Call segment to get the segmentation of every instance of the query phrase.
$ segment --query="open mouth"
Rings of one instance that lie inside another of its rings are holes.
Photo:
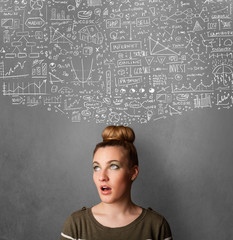
[[[110,187],[106,186],[102,186],[101,189],[103,191],[110,191],[112,189]]]

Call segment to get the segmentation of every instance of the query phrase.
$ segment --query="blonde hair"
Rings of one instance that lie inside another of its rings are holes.
[[[121,126],[108,126],[103,130],[102,135],[103,141],[97,144],[94,150],[93,155],[94,155],[99,148],[101,148],[109,146],[122,146],[128,153],[129,163],[129,167],[134,167],[132,166],[138,165],[138,158],[136,149],[133,143],[135,139],[135,135],[133,129],[129,127]]]

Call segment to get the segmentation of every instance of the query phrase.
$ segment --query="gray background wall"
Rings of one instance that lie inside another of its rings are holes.
[[[99,202],[98,194],[92,181],[92,151],[95,145],[100,139],[100,134],[105,125],[86,124],[72,125],[63,118],[57,118],[57,115],[42,110],[30,111],[28,109],[11,107],[6,99],[1,98],[1,142],[0,207],[1,211],[0,224],[1,239],[58,239],[64,221],[69,214],[83,206],[91,206]],[[233,134],[232,121],[232,111],[222,111],[216,112],[212,111],[194,112],[178,117],[171,118],[157,124],[150,124],[146,126],[132,125],[136,133],[136,144],[140,160],[140,174],[133,188],[133,197],[136,203],[145,207],[150,206],[165,216],[170,223],[175,239],[231,239],[233,235],[232,224],[232,199],[233,195],[232,184],[233,179],[232,174],[232,138]]]
[[[170,224],[175,239],[229,239],[233,238],[232,221],[232,200],[233,196],[232,179],[232,138],[233,134],[232,121],[233,117],[232,108],[233,53],[232,48],[232,1],[99,1],[49,1],[45,4],[39,1],[37,8],[33,1],[16,1],[6,0],[0,2],[1,29],[0,56],[0,78],[2,82],[2,93],[0,97],[0,239],[58,239],[65,219],[69,214],[85,205],[89,207],[99,202],[98,194],[92,181],[92,152],[95,144],[101,140],[101,132],[107,124],[129,124],[135,130],[137,147],[140,161],[140,174],[133,187],[133,198],[137,204],[146,207],[151,207],[164,215]],[[85,39],[86,27],[94,26],[94,34]]]

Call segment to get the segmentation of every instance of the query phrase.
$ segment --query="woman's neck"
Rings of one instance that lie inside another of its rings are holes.
[[[139,217],[142,212],[142,210],[143,209],[131,202],[126,204],[113,203],[109,204],[102,202],[92,208],[92,213],[95,218],[98,222],[104,226],[109,227],[113,227],[113,228],[117,227],[121,227],[125,226],[129,224]]]
[[[129,202],[114,203],[110,203],[110,204],[102,202],[97,205],[96,206],[96,210],[100,213],[110,215],[123,215],[133,213],[138,207],[131,201],[127,201]]]

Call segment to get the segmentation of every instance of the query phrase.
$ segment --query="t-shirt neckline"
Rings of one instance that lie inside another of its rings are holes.
[[[142,208],[142,211],[140,215],[134,220],[130,223],[124,226],[120,227],[113,227],[115,228],[105,226],[98,222],[94,216],[91,210],[91,208],[89,208],[88,207],[87,212],[91,220],[92,221],[99,227],[103,230],[120,231],[130,229],[132,227],[133,227],[145,217],[146,213],[146,209]]]

